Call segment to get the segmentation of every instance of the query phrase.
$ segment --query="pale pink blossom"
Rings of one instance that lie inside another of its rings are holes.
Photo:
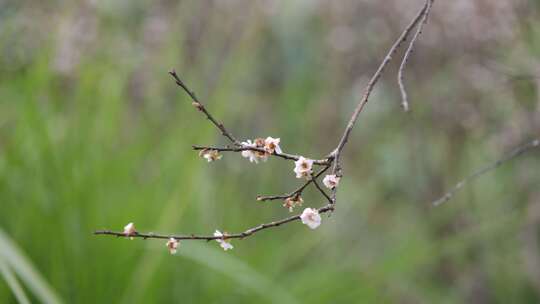
[[[170,238],[167,242],[166,245],[169,250],[170,254],[175,254],[177,253],[177,249],[179,245],[179,241],[174,238]]]
[[[295,166],[294,171],[296,174],[296,178],[309,177],[310,177],[312,172],[313,160],[305,158],[301,155],[297,161],[295,161]]]
[[[321,217],[318,211],[315,209],[310,208],[306,208],[301,215],[300,218],[303,224],[307,225],[308,227],[312,229],[316,229],[321,223]]]
[[[266,151],[270,154],[271,154],[275,153],[273,152],[280,153],[281,155],[282,151],[279,145],[280,141],[280,138],[276,138],[268,137],[265,140],[265,145],[264,147]]]
[[[330,175],[326,175],[324,179],[323,178],[323,183],[327,188],[332,189],[338,186],[340,181],[341,177],[337,176],[334,174]]]
[[[133,238],[132,236],[137,234],[137,232],[135,228],[134,223],[130,222],[124,227],[124,231],[123,232],[126,236],[130,237],[131,240],[133,240]]]
[[[229,250],[234,248],[232,244],[226,240],[226,235],[223,234],[223,233],[218,230],[217,229],[214,233],[215,238],[216,237],[220,237],[220,239],[216,239],[216,240],[220,245],[223,249],[225,251]]]

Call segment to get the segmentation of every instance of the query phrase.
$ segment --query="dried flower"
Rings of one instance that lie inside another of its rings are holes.
[[[179,241],[174,238],[171,238],[167,241],[166,246],[168,247],[170,254],[175,254],[177,253],[177,249],[179,245]]]
[[[284,200],[283,206],[289,209],[289,212],[292,212],[294,207],[301,206],[302,206],[303,201],[302,197],[298,194],[296,194],[295,196],[289,197]]]
[[[296,174],[296,178],[308,177],[311,176],[313,163],[313,160],[302,157],[304,156],[299,156],[301,157],[296,161],[295,162],[295,166],[294,171]]]
[[[324,179],[323,178],[323,183],[327,188],[332,189],[338,186],[340,181],[340,177],[334,174],[332,175],[326,175]]]
[[[256,138],[254,141],[255,147],[259,148],[264,150],[265,146],[265,140],[261,138]],[[265,161],[267,160],[268,156],[269,155],[265,152],[259,151],[253,151],[257,158],[262,160]]]
[[[222,156],[219,152],[219,151],[211,149],[203,149],[199,154],[199,156],[204,158],[209,162],[210,162],[221,159],[222,157]]]
[[[280,138],[276,138],[268,137],[265,139],[265,143],[264,148],[269,154],[273,154],[274,152],[278,153],[282,153],[282,151],[279,145],[280,141]]]
[[[133,240],[133,238],[132,236],[137,234],[137,232],[135,228],[134,223],[130,222],[124,227],[124,231],[123,232],[126,236],[130,237],[131,240]]]
[[[315,209],[310,208],[306,208],[300,216],[302,223],[306,225],[310,228],[312,229],[316,229],[321,223],[321,218],[319,212]]]
[[[214,236],[217,237],[221,237],[221,239],[216,239],[216,240],[225,251],[229,250],[234,248],[233,245],[226,241],[226,235],[222,233],[218,230],[217,229],[214,233]]]

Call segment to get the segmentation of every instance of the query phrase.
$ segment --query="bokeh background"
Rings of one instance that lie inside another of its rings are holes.
[[[142,231],[210,234],[216,229],[234,232],[290,214],[279,202],[257,203],[256,194],[282,194],[298,185],[289,162],[273,159],[255,166],[236,154],[228,154],[220,161],[208,164],[190,149],[192,144],[225,144],[224,139],[193,107],[166,72],[173,67],[238,138],[281,137],[283,150],[319,158],[333,150],[367,81],[391,44],[424,1],[393,0],[289,1],[262,0],[148,1],[137,0],[45,1],[0,1],[0,274],[0,303],[32,302],[99,303],[538,303],[540,299],[540,154],[536,150],[476,180],[446,204],[434,208],[430,204],[462,177],[540,134],[540,2],[531,0],[436,1],[432,16],[405,72],[413,111],[403,114],[396,82],[397,59],[387,70],[358,124],[346,149],[337,211],[314,232],[297,222],[233,244],[235,249],[224,253],[215,242],[183,242],[178,255],[170,256],[162,241],[127,240],[91,235],[94,229],[120,229],[131,221]],[[309,190],[304,198],[306,206],[324,205],[318,194]]]

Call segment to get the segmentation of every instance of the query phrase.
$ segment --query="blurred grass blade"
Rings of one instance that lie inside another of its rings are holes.
[[[214,249],[205,244],[197,243],[193,242],[179,251],[182,255],[214,270],[220,272],[229,277],[237,282],[239,286],[245,287],[261,295],[261,296],[269,299],[271,303],[298,303],[298,301],[286,290],[280,286],[275,284],[268,278],[252,268],[246,263],[233,256]]]
[[[62,302],[54,291],[42,277],[26,256],[1,228],[0,231],[0,257],[18,276],[33,293],[40,302],[49,304],[58,303],[62,303]]]
[[[19,283],[9,267],[3,259],[4,258],[0,257],[0,272],[2,276],[13,293],[15,297],[20,304],[29,304],[30,302],[24,291],[23,287]]]

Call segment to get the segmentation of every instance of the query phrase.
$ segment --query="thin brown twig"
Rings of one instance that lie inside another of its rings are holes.
[[[194,145],[191,147],[195,150],[213,150],[221,152],[239,152],[248,150],[253,151],[261,152],[263,153],[267,153],[264,148],[252,147],[243,146],[237,147],[233,147],[227,146],[223,147],[211,146],[206,146]],[[284,153],[279,153],[274,151],[274,153],[268,155],[270,155],[278,157],[289,160],[298,160],[301,156],[292,154]],[[313,163],[317,165],[327,165],[331,162],[329,158],[325,159],[313,159]]]
[[[357,120],[359,115],[363,110],[365,106],[368,102],[374,87],[382,75],[385,68],[391,61],[392,57],[403,42],[406,41],[410,33],[422,19],[427,8],[424,4],[416,15],[394,43],[389,50],[381,63],[371,78],[366,87],[362,98],[357,105],[352,115],[336,148],[330,155],[334,157],[334,162],[332,170],[332,174],[341,175],[341,154],[344,147],[348,141],[352,130]],[[334,203],[336,202],[337,188],[333,188],[331,195],[331,199]]]
[[[302,193],[302,191],[314,181],[327,170],[330,166],[331,165],[327,165],[318,172],[316,174],[297,189],[292,192],[285,194],[281,195],[263,196],[257,196],[257,200],[260,201],[276,200],[281,199],[286,199]]]
[[[313,182],[315,186],[324,197],[328,200],[329,204],[333,205],[335,203],[332,199],[319,184],[316,179],[313,179]]]
[[[203,235],[172,235],[156,234],[151,232],[147,233],[141,233],[137,232],[133,234],[127,235],[122,232],[118,232],[107,230],[99,230],[94,232],[95,235],[110,235],[120,237],[128,237],[148,239],[168,239],[172,238],[178,240],[206,240],[208,241],[222,239],[243,239],[252,235],[259,231],[291,222],[295,221],[300,219],[300,215],[294,215],[280,220],[258,225],[243,232],[232,234],[227,234],[223,236]],[[321,214],[335,210],[332,205],[329,204],[318,209],[318,213]]]
[[[239,146],[242,144],[229,132],[228,132],[224,125],[216,120],[208,111],[201,101],[196,97],[195,92],[191,91],[179,77],[174,69],[168,73],[174,78],[176,84],[182,88],[191,98],[193,101],[193,105],[201,112],[220,130],[222,135],[229,139],[234,145]]]
[[[424,25],[427,24],[428,19],[432,5],[434,0],[426,0],[422,20],[418,23],[416,32],[411,40],[407,49],[404,55],[398,71],[397,79],[402,99],[401,104],[404,111],[408,111],[409,109],[408,95],[403,81],[403,72],[411,54],[412,54],[415,44],[422,32]]]
[[[336,148],[333,153],[335,157],[334,167],[332,171],[333,175],[339,172],[340,166],[340,159],[341,153],[345,145],[348,141],[352,130],[357,120],[359,115],[362,111],[367,103],[374,87],[380,78],[385,68],[392,59],[392,57],[400,46],[407,38],[412,30],[420,21],[425,11],[426,7],[423,5],[421,9],[402,33],[392,46],[374,74],[371,78],[366,87],[362,98],[356,107],[352,115]]]
[[[536,139],[532,141],[518,147],[513,150],[502,158],[474,172],[456,184],[447,192],[443,196],[436,200],[432,202],[432,206],[438,206],[448,201],[462,188],[468,183],[477,178],[495,169],[500,166],[506,162],[511,160],[535,148],[540,147],[540,139]]]

